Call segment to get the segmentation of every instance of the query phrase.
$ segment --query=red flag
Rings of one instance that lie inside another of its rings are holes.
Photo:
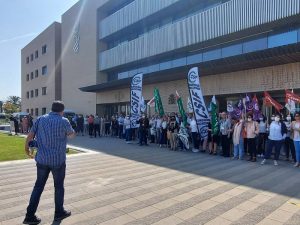
[[[268,92],[265,91],[264,94],[265,99],[264,101],[266,105],[270,106],[274,106],[277,111],[280,112],[281,109],[282,111],[283,107],[283,106],[276,101],[270,96]]]
[[[287,90],[285,90],[286,96],[286,102],[287,104],[288,100],[290,100],[300,103],[300,96],[299,96],[295,94],[291,91]]]

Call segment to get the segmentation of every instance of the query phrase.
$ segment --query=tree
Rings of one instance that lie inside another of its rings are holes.
[[[13,104],[14,105],[20,106],[21,104],[21,98],[17,96],[9,96],[7,102],[9,102]]]
[[[21,98],[17,96],[9,96],[7,100],[3,105],[3,111],[8,114],[13,114],[11,113],[19,112],[21,108]]]

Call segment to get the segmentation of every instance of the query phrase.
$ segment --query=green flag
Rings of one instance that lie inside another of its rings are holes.
[[[212,97],[211,106],[211,117],[212,133],[213,135],[217,135],[219,132],[219,128],[217,112],[217,105],[215,96]]]
[[[187,118],[183,105],[182,99],[176,90],[176,95],[177,103],[180,115],[181,115],[184,126],[188,125],[187,124]]]
[[[159,91],[156,87],[154,90],[155,106],[155,112],[159,113],[160,116],[163,116],[164,115],[164,111],[161,99],[159,92]]]

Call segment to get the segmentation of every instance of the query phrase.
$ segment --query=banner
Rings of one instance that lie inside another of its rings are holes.
[[[255,94],[252,100],[253,112],[253,119],[257,121],[257,119],[258,121],[261,116],[262,118],[262,114],[259,108],[259,105],[258,100]]]
[[[131,119],[131,128],[136,128],[140,126],[137,123],[137,122],[140,118],[141,107],[142,95],[142,94],[143,74],[141,73],[134,75],[131,81],[130,99]]]
[[[201,137],[201,139],[207,138],[208,136],[208,124],[210,121],[209,115],[203,97],[198,73],[198,69],[199,68],[195,67],[189,71],[188,76],[188,80],[187,78],[188,84],[189,92],[193,109],[198,129],[198,131]]]
[[[147,105],[145,103],[144,97],[142,96],[140,104],[142,114],[143,112],[144,114],[147,108]]]
[[[294,91],[285,90],[286,95],[286,99],[289,99],[295,102],[296,102],[300,103],[300,96],[297,95],[292,92]]]
[[[176,96],[178,108],[180,115],[181,115],[184,126],[188,125],[187,124],[187,118],[183,105],[182,99],[176,90]]]
[[[164,111],[161,99],[159,92],[159,91],[156,87],[154,90],[155,106],[155,112],[159,113],[160,116],[163,116],[164,115]]]
[[[227,111],[228,113],[232,113],[234,110],[233,106],[233,102],[231,101],[227,101]]]
[[[296,112],[296,108],[295,103],[296,102],[300,103],[300,96],[297,95],[293,93],[293,89],[292,91],[286,90],[285,91],[286,95],[285,100],[286,103],[285,106],[291,114],[294,114]]]
[[[270,96],[268,92],[265,91],[264,94],[265,99],[264,100],[265,104],[270,106],[274,106],[277,111],[280,112],[281,109],[282,111],[283,107],[283,106],[277,102]]]
[[[215,96],[213,96],[212,99],[210,106],[211,108],[211,124],[212,134],[214,135],[218,135],[219,131],[219,127],[217,111],[217,104]]]
[[[187,109],[188,113],[193,113],[193,107],[189,96],[188,98],[187,105]]]

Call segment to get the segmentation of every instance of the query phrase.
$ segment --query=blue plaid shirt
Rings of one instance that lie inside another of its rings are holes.
[[[67,135],[73,133],[74,131],[71,126],[69,121],[57,113],[51,112],[48,114],[40,117],[37,121],[33,126],[31,132],[36,134],[35,140],[36,138],[38,145],[38,151],[35,157],[36,162],[40,164],[54,167],[62,165],[66,160],[66,153]]]

